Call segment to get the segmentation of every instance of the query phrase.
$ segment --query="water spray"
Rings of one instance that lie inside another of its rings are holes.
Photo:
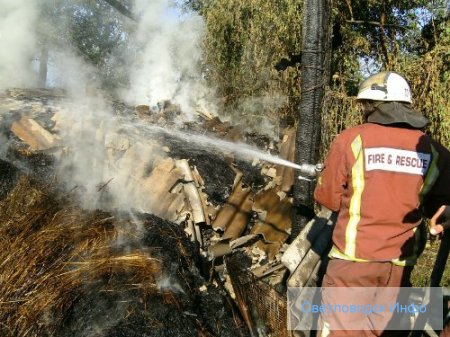
[[[241,159],[246,160],[256,158],[263,161],[292,168],[301,172],[297,179],[309,181],[314,181],[318,175],[322,172],[324,165],[320,163],[318,164],[311,164],[307,163],[301,164],[297,164],[292,162],[264,152],[257,148],[248,145],[248,144],[232,142],[214,137],[173,129],[167,129],[160,126],[141,123],[123,123],[122,127],[138,128],[145,132],[155,134],[165,134],[187,141],[207,150],[226,151],[232,152]]]

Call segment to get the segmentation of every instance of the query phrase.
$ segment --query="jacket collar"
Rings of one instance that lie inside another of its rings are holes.
[[[415,129],[421,129],[428,125],[429,120],[422,115],[417,111],[411,108],[408,103],[396,102],[382,102],[376,106],[375,111],[368,116],[367,120],[368,122],[386,125],[397,124],[405,124]]]

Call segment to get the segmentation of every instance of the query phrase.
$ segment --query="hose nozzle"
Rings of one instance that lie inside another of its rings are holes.
[[[298,179],[311,181],[315,180],[317,176],[321,173],[325,166],[321,163],[317,164],[301,164],[298,169],[300,172]]]

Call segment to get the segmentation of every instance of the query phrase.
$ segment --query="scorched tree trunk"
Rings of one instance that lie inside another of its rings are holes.
[[[296,143],[296,163],[317,163],[319,159],[320,136],[321,126],[321,110],[324,90],[329,78],[330,25],[331,0],[305,0],[303,10],[303,30],[301,72],[301,95]],[[313,199],[314,183],[297,179],[294,188],[294,196],[297,213],[295,217],[293,232],[294,237],[300,230],[313,215],[312,211],[314,203]]]

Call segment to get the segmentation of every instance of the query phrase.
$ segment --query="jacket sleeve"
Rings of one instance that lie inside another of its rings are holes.
[[[440,206],[445,205],[450,205],[450,151],[440,144],[434,141],[433,145],[439,153],[438,168],[439,174],[433,186],[429,192],[425,197],[422,207],[426,217],[431,218]]]
[[[346,151],[344,137],[339,134],[332,144],[325,162],[325,166],[321,175],[318,179],[314,195],[315,200],[320,204],[335,212],[339,211],[341,204],[342,195],[347,187],[347,179],[348,173],[347,168]]]

